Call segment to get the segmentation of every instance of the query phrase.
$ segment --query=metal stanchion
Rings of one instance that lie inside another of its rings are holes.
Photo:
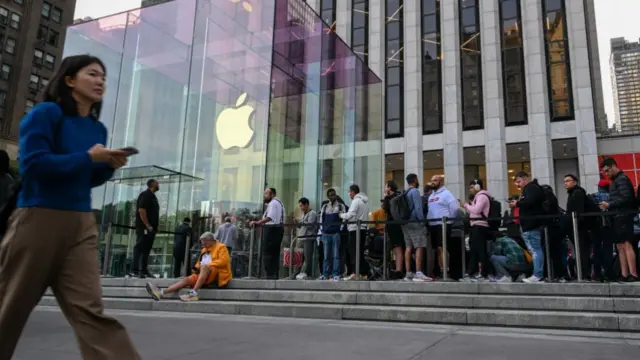
[[[579,283],[583,279],[582,268],[581,269],[582,264],[580,244],[579,234],[578,227],[578,218],[576,212],[571,212],[573,229],[574,241],[574,245],[576,261],[577,273]]]
[[[361,243],[360,245],[361,237],[361,233],[360,228],[361,224],[361,220],[357,220],[356,223],[357,227],[356,236],[356,257],[355,265],[356,279],[360,279],[360,253]]]
[[[550,246],[549,233],[548,226],[544,226],[544,231],[545,259],[547,271],[547,281],[551,281],[552,277],[552,270],[550,258]]]
[[[102,269],[102,273],[103,277],[108,275],[108,269],[110,253],[111,242],[112,232],[112,224],[113,223],[109,222],[105,240],[105,249],[103,262]]]
[[[295,246],[298,240],[299,239],[293,237],[292,231],[289,235],[290,239],[289,254],[290,254],[289,265],[289,277],[288,275],[289,280],[293,280],[293,267],[295,251]]]
[[[251,228],[250,231],[250,242],[248,256],[249,256],[248,261],[248,270],[246,279],[250,279],[253,278],[253,256],[254,250],[255,232],[255,228]]]
[[[462,271],[463,277],[465,273],[466,275],[466,244],[464,231],[463,230],[461,240],[462,246],[461,250],[462,260]]]
[[[383,229],[383,280],[387,281],[388,277],[388,263],[387,259],[389,254],[388,253],[387,247],[388,235],[387,230],[387,226],[386,223]]]
[[[447,281],[448,279],[448,257],[447,234],[447,217],[443,217],[442,220],[442,261],[443,267],[442,271],[443,277],[443,281]]]

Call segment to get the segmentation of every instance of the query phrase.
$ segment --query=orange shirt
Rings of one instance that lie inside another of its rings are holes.
[[[370,213],[370,217],[369,215],[371,221],[386,221],[387,219],[386,213],[385,213],[384,209],[380,208]],[[383,231],[383,230],[385,226],[384,224],[371,224],[370,227],[375,228],[381,231]]]

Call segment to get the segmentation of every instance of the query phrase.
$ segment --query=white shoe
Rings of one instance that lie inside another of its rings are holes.
[[[509,276],[504,276],[496,280],[499,283],[510,283],[512,282],[512,278]]]
[[[347,281],[356,280],[356,275],[354,274],[352,274],[348,276],[343,278],[343,281]]]
[[[525,277],[526,278],[524,274],[520,274],[517,278],[515,282],[524,282]]]
[[[433,279],[429,277],[428,277],[422,272],[420,271],[416,273],[412,280],[415,282],[428,282],[433,281]]]
[[[296,280],[307,280],[308,278],[307,274],[305,273],[301,273],[296,276]]]
[[[403,280],[406,281],[412,281],[414,277],[414,274],[411,272],[407,272],[406,275]]]
[[[531,283],[535,283],[544,282],[541,278],[539,278],[534,275],[532,275],[532,276],[528,278],[523,280],[523,282],[531,284]]]

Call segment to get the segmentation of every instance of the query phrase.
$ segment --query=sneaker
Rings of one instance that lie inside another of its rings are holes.
[[[127,274],[127,277],[131,278],[135,278],[144,279],[145,277],[146,276],[138,272],[131,272]]]
[[[329,278],[327,277],[323,275],[322,275],[317,279],[320,280],[326,280]]]
[[[184,301],[185,302],[198,301],[199,299],[198,293],[196,291],[192,290],[187,293],[180,296],[180,300]]]
[[[515,282],[524,282],[525,278],[526,278],[524,274],[520,274],[517,278]]]
[[[491,282],[496,282],[501,278],[498,278],[492,275],[488,275],[488,278],[487,276],[486,281]]]
[[[426,276],[423,272],[419,271],[420,272],[417,272],[413,278],[413,281],[416,282],[428,282],[433,281],[433,279],[429,277]]]
[[[414,277],[414,274],[411,272],[407,272],[404,278],[404,281],[412,281]]]
[[[356,280],[356,276],[355,274],[351,274],[351,275],[344,277],[343,280],[346,281]]]
[[[149,272],[147,271],[141,274],[141,278],[157,279],[156,278],[156,277],[152,274]]]
[[[509,276],[504,276],[496,280],[496,282],[501,283],[510,283],[512,282],[512,278]]]
[[[541,278],[536,277],[538,276],[533,275],[532,276],[528,278],[523,280],[523,282],[531,284],[531,283],[535,283],[544,282]]]
[[[160,290],[153,284],[149,282],[145,286],[148,293],[153,299],[153,300],[157,301],[161,300],[163,295],[161,290]]]
[[[471,277],[468,275],[464,275],[464,277],[459,280],[460,282],[469,283],[475,282],[475,277]]]
[[[330,279],[333,281],[341,281],[341,278],[339,276],[335,276]]]
[[[625,280],[626,283],[634,283],[639,281],[639,278],[632,275],[629,275]]]
[[[307,280],[308,278],[307,274],[305,273],[301,273],[296,276],[296,280]]]

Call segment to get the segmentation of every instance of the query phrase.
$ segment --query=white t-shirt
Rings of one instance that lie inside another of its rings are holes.
[[[262,218],[269,218],[272,220],[266,223],[268,224],[279,224],[283,223],[284,208],[280,200],[274,197],[269,203],[265,212]]]
[[[210,264],[212,259],[210,254],[207,253],[202,256],[200,264],[201,266],[205,266]]]

